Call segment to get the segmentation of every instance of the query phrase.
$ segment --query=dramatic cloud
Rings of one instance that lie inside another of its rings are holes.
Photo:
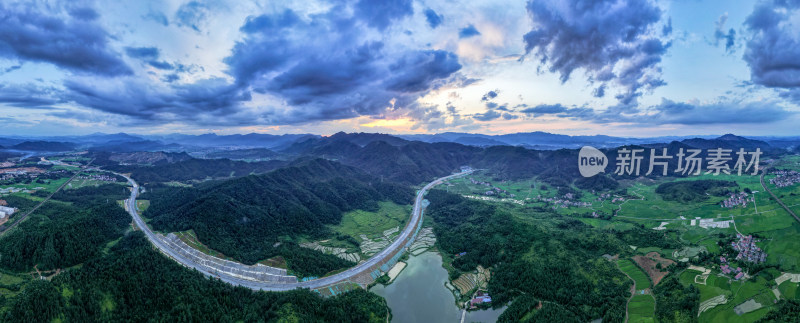
[[[60,91],[51,87],[45,87],[32,84],[0,84],[0,103],[2,103],[17,107],[39,109],[51,109],[53,105],[63,101],[59,98]]]
[[[104,112],[131,117],[135,119],[158,122],[194,122],[204,124],[234,124],[242,121],[235,118],[240,103],[252,100],[250,93],[239,89],[222,79],[209,79],[186,85],[177,85],[166,87],[149,83],[136,79],[127,78],[111,80],[103,84],[93,84],[77,80],[70,80],[65,83],[65,87],[70,91],[67,97],[70,101]]]
[[[658,65],[671,43],[658,38],[672,29],[668,23],[658,30],[663,15],[661,9],[655,4],[649,1],[631,0],[571,1],[528,1],[527,9],[535,28],[524,36],[526,53],[534,55],[550,72],[559,73],[562,82],[566,82],[576,69],[583,69],[591,82],[598,82],[601,88],[612,81],[622,87],[623,93],[616,96],[622,104],[627,105],[633,104],[641,89],[647,90],[664,85]],[[604,89],[596,91],[595,95],[600,96],[604,95]]]
[[[360,0],[355,6],[355,15],[366,20],[368,25],[382,31],[389,27],[392,22],[413,14],[412,0]]]
[[[475,26],[471,24],[459,30],[459,38],[467,38],[479,35],[482,34],[474,27]]]
[[[494,120],[500,117],[501,117],[501,113],[493,110],[490,110],[484,113],[478,113],[473,115],[473,119],[480,121],[489,121]]]
[[[679,124],[684,125],[733,124],[759,124],[775,122],[790,117],[795,113],[784,108],[774,101],[741,102],[726,100],[700,104],[684,102],[677,102],[663,98],[661,103],[647,108],[644,112],[635,114],[619,114],[611,108],[601,111],[583,107],[568,108],[560,104],[546,105],[541,105],[521,110],[521,112],[534,116],[551,115],[568,119],[589,121],[599,123],[627,123],[647,125]]]
[[[730,53],[735,50],[735,38],[736,34],[735,30],[731,27],[726,33],[725,29],[725,25],[728,18],[728,13],[724,13],[724,14],[720,16],[718,20],[715,24],[714,42],[714,46],[719,46],[720,42],[724,42],[725,46],[726,52]]]
[[[695,104],[676,102],[666,99],[662,99],[662,103],[651,108],[657,113],[648,116],[642,121],[660,124],[679,124],[690,125],[713,124],[757,124],[774,122],[785,119],[795,113],[783,109],[774,101],[740,103],[742,102],[716,102],[705,104]]]
[[[278,14],[249,17],[240,30],[246,34],[245,39],[235,45],[231,56],[225,59],[239,87],[249,88],[258,93],[273,95],[283,99],[294,108],[281,118],[281,122],[293,123],[306,121],[339,119],[365,115],[380,115],[387,109],[409,108],[418,96],[441,84],[461,68],[457,56],[452,53],[440,50],[388,49],[383,40],[372,39],[365,34],[361,24],[366,19],[367,24],[376,28],[386,28],[380,21],[389,21],[395,18],[377,19],[371,16],[341,17],[342,8],[333,8],[329,13],[312,16],[309,20],[300,19],[293,11],[287,10]],[[361,10],[375,7],[363,7],[371,2],[360,2]]]
[[[160,52],[158,48],[152,47],[126,47],[125,50],[127,56],[144,61],[146,63],[151,66],[161,70],[172,70],[176,67],[167,62],[161,61],[158,60],[160,56]]]
[[[14,3],[9,5],[0,4],[0,57],[11,58],[30,61],[46,62],[68,70],[108,76],[128,75],[133,72],[108,45],[109,36],[103,28],[94,22],[96,13],[92,9],[84,8],[65,15],[63,9],[51,8],[45,10],[28,3],[19,4]]]
[[[521,110],[521,112],[534,115],[539,114],[551,114],[562,113],[568,110],[566,107],[560,104],[556,104],[550,105],[545,104]]]
[[[750,67],[751,81],[756,84],[772,88],[785,90],[781,95],[800,104],[800,58],[800,39],[797,32],[800,27],[796,18],[800,13],[800,1],[790,1],[776,0],[758,3],[751,15],[746,18],[745,25],[750,33],[750,37],[746,44],[744,59]]]
[[[210,5],[201,1],[190,1],[180,6],[175,14],[175,20],[179,26],[185,26],[199,32],[201,26],[207,18],[211,9]]]
[[[481,100],[484,101],[488,101],[493,99],[497,97],[498,95],[497,91],[490,91],[483,95],[483,96]]]
[[[427,21],[430,27],[435,29],[437,27],[441,24],[443,20],[443,16],[438,14],[433,10],[429,8],[424,11],[424,13]]]
[[[160,54],[158,49],[154,47],[125,47],[125,51],[128,56],[134,58],[146,60],[153,60],[158,59]]]

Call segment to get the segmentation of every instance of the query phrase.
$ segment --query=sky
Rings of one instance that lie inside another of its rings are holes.
[[[108,2],[78,1],[2,1],[0,10],[0,135],[71,135],[124,132],[143,134],[188,133],[312,133],[326,135],[338,132],[426,133],[463,132],[494,134],[537,131],[574,135],[656,136],[718,134],[800,136],[800,0],[737,1],[551,0],[521,1],[390,0],[230,1],[213,0],[123,1]]]

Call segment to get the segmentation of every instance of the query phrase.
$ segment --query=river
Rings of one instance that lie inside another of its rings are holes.
[[[385,298],[392,311],[392,322],[396,323],[419,322],[460,322],[461,316],[461,309],[456,306],[454,296],[444,285],[448,278],[447,272],[442,266],[442,258],[437,252],[426,252],[417,256],[410,256],[406,267],[390,286],[377,285],[370,290]],[[476,311],[468,312],[464,322],[495,322],[502,312],[503,308],[496,310]]]

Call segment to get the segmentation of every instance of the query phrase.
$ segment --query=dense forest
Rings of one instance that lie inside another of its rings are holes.
[[[15,299],[3,300],[3,321],[14,322],[44,322],[56,320],[76,322],[119,321],[137,321],[171,322],[178,321],[231,322],[237,321],[248,322],[387,322],[389,311],[384,300],[375,294],[359,289],[332,298],[324,298],[308,290],[297,290],[286,292],[257,292],[207,278],[195,271],[190,271],[155,251],[140,232],[132,232],[124,236],[110,251],[108,255],[91,259],[82,266],[56,276],[52,281],[31,280]]]
[[[626,233],[598,230],[573,219],[549,213],[526,212],[523,219],[498,206],[467,199],[439,190],[432,190],[427,197],[431,202],[427,213],[434,219],[434,230],[440,251],[450,254],[467,253],[454,259],[452,265],[459,272],[451,273],[453,279],[462,271],[473,271],[477,265],[493,268],[492,278],[489,282],[489,292],[493,299],[493,306],[500,306],[511,301],[513,305],[501,317],[501,321],[512,321],[528,312],[534,299],[551,304],[544,307],[535,314],[543,321],[558,318],[568,321],[587,321],[601,317],[605,321],[620,321],[624,319],[626,299],[629,295],[630,282],[612,263],[602,258],[602,254],[621,254],[629,252],[625,241],[634,240],[652,245],[667,245],[674,242],[660,242],[665,236],[652,236],[645,230],[636,229]]]
[[[680,283],[678,275],[670,274],[655,286],[653,290],[656,300],[656,306],[655,315],[657,320],[663,322],[697,322],[697,315],[699,307],[700,292],[693,284],[685,287]]]
[[[378,201],[390,200],[399,204],[407,204],[413,200],[413,191],[409,188],[369,176],[352,167],[321,159],[299,161],[292,166],[279,169],[263,175],[251,176],[220,182],[209,183],[191,188],[149,188],[150,192],[141,198],[151,200],[151,206],[144,214],[156,230],[169,232],[193,229],[200,240],[211,248],[239,261],[250,264],[277,255],[282,255],[287,259],[291,257],[277,242],[290,242],[302,235],[315,239],[325,238],[333,234],[325,225],[339,223],[343,212],[358,209],[375,211],[379,208]]]
[[[796,323],[800,322],[800,300],[793,300],[782,299],[778,303],[776,308],[771,311],[765,316],[759,320],[759,323]]]
[[[32,270],[36,265],[39,270],[48,270],[73,266],[99,255],[106,243],[119,237],[130,222],[130,216],[115,202],[122,198],[119,192],[125,188],[120,185],[111,184],[98,187],[89,187],[73,190],[63,190],[54,196],[55,200],[45,204],[16,228],[0,239],[0,267],[19,271]],[[60,202],[57,198],[62,198],[72,204]]]
[[[718,180],[693,180],[691,181],[681,181],[669,182],[661,184],[656,188],[655,192],[661,195],[664,200],[681,202],[682,203],[696,203],[708,199],[708,195],[722,196],[731,192],[731,187],[737,187],[737,182]]]
[[[152,166],[108,166],[107,168],[124,173],[131,173],[133,178],[140,183],[179,181],[203,180],[209,178],[217,178],[238,177],[267,172],[281,166],[285,165],[285,162],[276,160],[272,161],[256,162],[233,161],[228,159],[190,159],[182,161]]]

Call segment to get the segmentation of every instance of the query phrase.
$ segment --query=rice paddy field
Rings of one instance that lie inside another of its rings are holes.
[[[628,322],[633,323],[641,322],[642,323],[646,323],[655,322],[654,316],[655,306],[655,301],[651,294],[635,294],[628,304],[628,312],[629,318]]]
[[[621,259],[618,261],[618,265],[621,270],[633,279],[636,285],[636,289],[637,291],[651,288],[651,283],[645,272],[640,269],[632,260],[626,259]]]

